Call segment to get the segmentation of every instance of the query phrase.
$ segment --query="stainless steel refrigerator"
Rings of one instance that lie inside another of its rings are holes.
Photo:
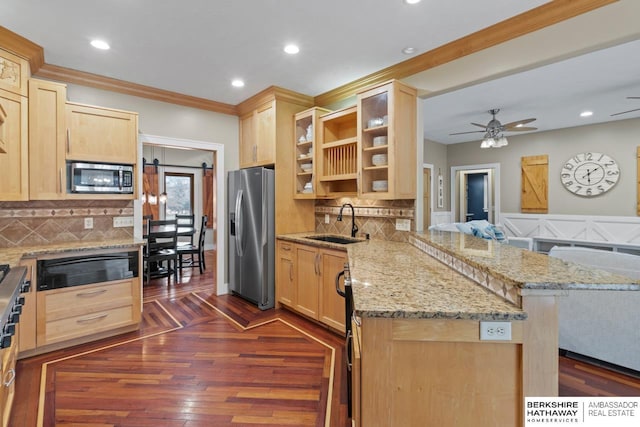
[[[228,233],[228,258],[229,286],[232,293],[240,296],[256,304],[260,309],[265,310],[274,307],[275,295],[274,287],[275,279],[275,223],[274,216],[275,202],[274,171],[266,168],[257,167],[228,172],[228,201],[227,205]]]

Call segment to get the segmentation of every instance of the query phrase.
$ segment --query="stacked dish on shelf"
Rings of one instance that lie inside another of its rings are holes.
[[[307,172],[311,171],[312,167],[312,163],[304,163],[300,164],[301,169],[305,172]]]
[[[384,192],[388,191],[388,180],[376,180],[372,181],[372,187],[373,191],[380,192]]]
[[[382,166],[387,164],[387,155],[385,154],[375,154],[374,156],[373,154],[371,161],[374,166]]]
[[[385,135],[381,135],[383,136],[377,136],[373,138],[372,143],[373,141],[373,146],[378,146],[387,145],[387,136]]]

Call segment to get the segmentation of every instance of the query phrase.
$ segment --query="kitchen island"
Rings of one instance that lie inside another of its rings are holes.
[[[556,396],[558,391],[558,335],[557,300],[570,289],[611,289],[623,291],[639,291],[640,284],[626,277],[590,269],[517,248],[459,233],[429,232],[411,234],[408,243],[373,241],[347,245],[356,319],[354,323],[354,417],[356,424],[369,427],[442,425],[469,426],[523,426],[524,396]],[[498,321],[502,340],[480,340],[481,322]],[[502,328],[510,329],[509,335]]]

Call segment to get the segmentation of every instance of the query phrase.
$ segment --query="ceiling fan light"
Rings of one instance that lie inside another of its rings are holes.
[[[494,145],[494,148],[498,148],[503,147],[508,145],[508,142],[506,137],[502,136],[501,137],[497,139]]]
[[[482,142],[480,148],[490,148],[492,147],[494,142],[493,138],[484,138]]]

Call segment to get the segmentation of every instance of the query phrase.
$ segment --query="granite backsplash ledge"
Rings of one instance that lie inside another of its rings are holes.
[[[113,218],[120,216],[133,216],[133,200],[62,200],[59,201],[0,202],[0,248],[6,248],[26,246],[34,246],[55,243],[82,241],[98,241],[106,239],[124,239],[133,237],[133,227],[113,227]],[[93,218],[93,229],[84,229],[84,220],[87,216]]]
[[[348,207],[343,210],[343,221],[336,221],[340,208],[344,203],[350,203],[355,207],[356,223],[359,229],[358,236],[364,236],[365,232],[371,239],[407,242],[410,232],[396,230],[396,219],[405,219],[410,221],[410,229],[415,230],[414,216],[415,210],[415,200],[371,200],[345,197],[331,200],[316,200],[315,211],[315,231],[319,233],[341,234],[349,235],[351,231],[351,211]],[[325,215],[329,215],[329,224],[325,223]]]

